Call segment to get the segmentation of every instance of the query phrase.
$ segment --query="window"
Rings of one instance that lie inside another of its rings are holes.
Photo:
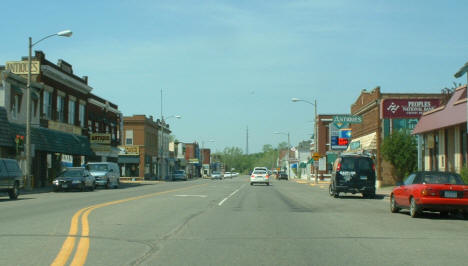
[[[413,180],[415,179],[416,175],[417,174],[412,174],[408,176],[404,181],[404,185],[409,185],[413,184]]]
[[[83,104],[79,104],[79,117],[80,125],[83,129],[85,126],[85,105]]]
[[[69,100],[68,111],[68,123],[72,125],[76,124],[75,123],[75,101]]]
[[[93,128],[92,130],[92,121],[90,120],[88,120],[88,132],[92,132]]]
[[[110,133],[109,132],[109,127],[110,126],[106,125],[106,134]]]
[[[17,115],[19,114],[20,106],[19,108],[20,100],[20,96],[16,94],[17,95],[14,95],[11,106],[11,114],[13,119],[17,119]]]
[[[47,91],[43,91],[43,108],[42,113],[44,118],[50,120],[51,118],[51,112],[52,108],[51,104],[52,100],[52,95],[51,93]]]
[[[128,145],[133,145],[133,130],[126,130],[125,133],[125,144]]]
[[[100,132],[99,129],[99,122],[95,122],[95,128],[94,132],[99,133]]]
[[[57,96],[57,120],[60,122],[64,122],[64,97],[62,96]]]

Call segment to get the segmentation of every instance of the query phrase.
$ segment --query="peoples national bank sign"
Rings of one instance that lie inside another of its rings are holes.
[[[442,100],[438,99],[385,99],[382,101],[381,116],[383,118],[418,118],[424,113],[432,110],[440,106]]]

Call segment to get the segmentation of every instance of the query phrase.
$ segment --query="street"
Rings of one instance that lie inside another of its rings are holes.
[[[99,265],[466,265],[466,254],[468,250],[468,221],[455,217],[441,218],[438,214],[427,213],[421,218],[411,219],[406,211],[396,214],[390,214],[388,197],[380,195],[375,199],[362,199],[360,195],[348,195],[336,199],[329,196],[327,183],[313,186],[292,181],[272,181],[270,186],[260,185],[250,186],[246,175],[231,179],[219,180],[200,179],[186,182],[159,182],[123,185],[121,189],[99,190],[92,192],[67,192],[20,195],[19,200],[11,201],[6,197],[0,197],[0,265],[49,265],[54,262],[58,265],[78,264]]]

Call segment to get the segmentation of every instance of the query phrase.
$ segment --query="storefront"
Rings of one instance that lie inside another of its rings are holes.
[[[119,147],[120,153],[118,159],[118,163],[121,169],[121,175],[125,177],[140,177],[140,151],[139,146],[128,145],[126,146],[121,146]]]

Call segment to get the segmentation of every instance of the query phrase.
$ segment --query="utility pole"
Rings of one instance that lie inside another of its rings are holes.
[[[246,132],[246,155],[250,154],[249,153],[249,134],[248,127],[247,125]]]

